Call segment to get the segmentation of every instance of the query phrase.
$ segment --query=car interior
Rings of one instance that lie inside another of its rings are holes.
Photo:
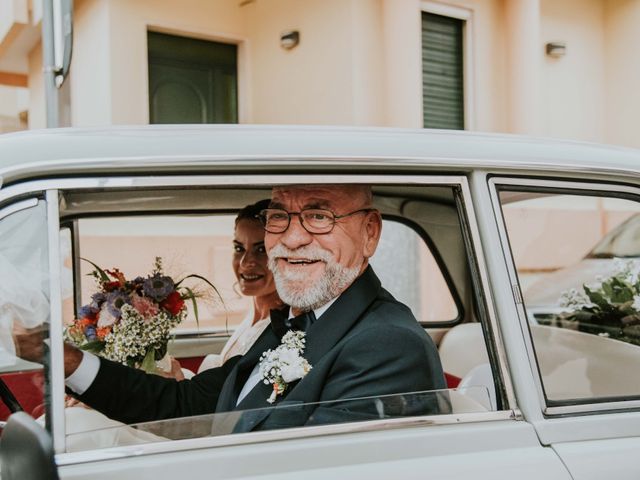
[[[233,308],[246,308],[246,303],[234,303],[230,259],[233,219],[239,208],[270,196],[270,186],[226,186],[185,188],[155,187],[129,189],[125,188],[71,189],[60,192],[60,223],[63,266],[68,270],[68,296],[63,302],[63,318],[66,323],[71,322],[95,286],[89,274],[94,263],[105,268],[119,268],[132,277],[149,271],[155,255],[174,259],[173,267],[191,256],[186,265],[179,265],[180,273],[191,273],[191,267],[210,279],[221,292],[221,300],[199,308],[200,319],[182,330],[177,329],[169,351],[185,368],[195,372],[205,354],[219,352],[239,317]],[[487,348],[490,332],[477,277],[477,269],[457,186],[437,185],[377,185],[373,187],[374,205],[382,214],[390,239],[383,238],[372,263],[384,286],[412,308],[415,316],[439,347],[454,413],[482,412],[502,409],[505,402],[500,375],[491,360],[497,355],[493,348]],[[67,409],[67,430],[69,451],[86,449],[93,444],[84,433],[90,430],[95,440],[98,431],[103,433],[98,445],[126,444],[131,441],[118,423],[94,423],[78,408]],[[42,415],[42,371],[15,374],[6,382],[19,399],[23,397],[23,409],[35,416]],[[163,437],[180,437],[174,431],[186,429],[183,419],[180,427],[164,425]],[[158,429],[136,425],[136,431],[149,430],[149,435],[158,435]],[[219,226],[211,227],[216,218],[226,218]],[[220,236],[211,250],[211,235]],[[198,431],[191,419],[190,436]],[[135,434],[135,441],[151,441],[149,436],[142,440]],[[207,314],[218,319],[208,323]]]

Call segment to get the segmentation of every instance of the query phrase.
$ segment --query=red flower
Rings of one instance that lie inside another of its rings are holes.
[[[111,292],[115,290],[120,288],[121,286],[120,282],[116,281],[111,281],[113,282],[107,282],[103,283],[103,288],[105,292]]]
[[[97,322],[97,314],[96,316],[90,317],[88,316],[81,319],[77,321],[77,324],[83,328],[90,325],[95,325]]]
[[[96,334],[99,340],[104,340],[105,337],[110,333],[111,333],[111,326],[107,326],[109,327],[101,327],[96,329]]]
[[[178,291],[172,291],[159,305],[173,315],[177,315],[184,307],[184,301]]]

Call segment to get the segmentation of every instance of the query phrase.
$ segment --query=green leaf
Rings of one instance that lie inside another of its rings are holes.
[[[186,297],[191,300],[193,307],[194,314],[197,326],[199,329],[199,319],[197,303],[196,296],[194,292],[188,287],[184,287],[187,292],[189,293],[189,297]]]
[[[610,307],[609,303],[603,295],[596,291],[593,291],[584,284],[583,288],[589,299],[592,303],[596,305],[602,309],[606,310]]]
[[[104,348],[106,342],[98,340],[88,342],[78,347],[82,350],[97,354],[101,353]]]
[[[183,278],[175,284],[176,288],[180,286],[183,281],[189,278],[196,278],[203,281],[213,289],[224,308],[226,313],[227,309],[222,296],[218,290],[209,280],[202,276],[197,274],[190,274]]]
[[[618,278],[614,278],[611,283],[612,293],[610,297],[613,303],[622,303],[633,300],[633,293],[631,289],[627,283],[622,281]]]
[[[153,373],[156,371],[155,358],[155,352],[153,348],[150,348],[147,352],[141,364],[140,368],[144,371],[148,373]]]
[[[91,264],[98,273],[102,282],[109,282],[110,280],[109,276],[105,273],[105,271],[101,269],[98,265],[91,261],[85,258],[81,258],[81,260],[85,261]]]

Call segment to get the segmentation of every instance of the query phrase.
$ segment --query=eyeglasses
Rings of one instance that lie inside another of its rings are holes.
[[[262,223],[265,231],[276,234],[285,232],[288,228],[290,224],[292,216],[299,216],[301,224],[306,231],[313,234],[329,234],[333,229],[337,220],[360,213],[367,213],[375,210],[369,208],[365,209],[361,209],[342,215],[336,215],[332,211],[323,209],[305,209],[299,212],[289,212],[283,209],[273,208],[269,208],[261,211],[258,217]]]

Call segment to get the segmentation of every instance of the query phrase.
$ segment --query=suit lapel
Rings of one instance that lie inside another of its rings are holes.
[[[369,265],[365,271],[329,308],[326,312],[309,327],[306,337],[306,348],[303,356],[313,365],[323,357],[359,320],[377,296],[381,288],[381,283]]]
[[[237,399],[243,387],[261,356],[264,351],[275,348],[279,343],[278,337],[274,334],[271,328],[267,328],[249,350],[237,363],[228,376],[223,386],[216,410],[217,412],[235,410]],[[244,407],[248,409],[253,407]]]
[[[322,316],[311,325],[307,331],[304,356],[312,365],[321,359],[358,321],[377,296],[381,287],[380,282],[370,266],[365,271],[331,306]],[[243,413],[233,431],[240,432],[251,431],[273,412],[266,400],[271,395],[272,385],[259,382],[236,407],[235,403],[241,389],[264,351],[275,348],[280,342],[277,337],[269,327],[232,371],[224,386],[219,407],[223,401],[228,410],[239,409],[237,410],[259,409]],[[282,397],[278,397],[275,406],[295,390],[298,381],[289,386]],[[300,397],[304,402],[304,394]]]

